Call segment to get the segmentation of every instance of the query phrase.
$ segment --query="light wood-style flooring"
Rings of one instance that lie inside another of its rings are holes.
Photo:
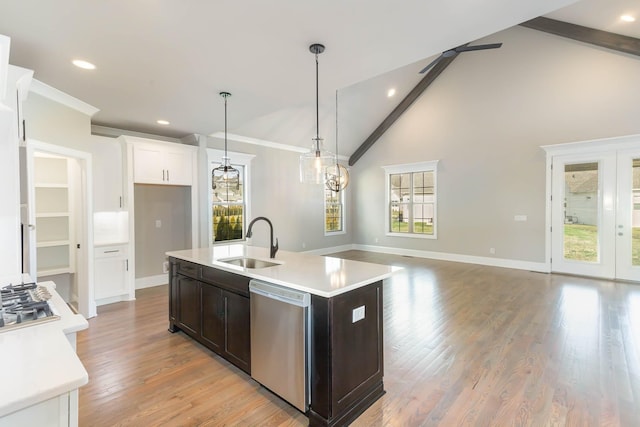
[[[347,251],[334,256],[405,267],[384,283],[385,395],[356,420],[353,426],[640,426],[640,285],[356,251]],[[181,333],[168,333],[168,289],[164,286],[138,291],[137,300],[99,307],[98,315],[78,337],[78,352],[91,381],[80,390],[80,426],[306,426],[306,417],[260,386],[247,375]]]

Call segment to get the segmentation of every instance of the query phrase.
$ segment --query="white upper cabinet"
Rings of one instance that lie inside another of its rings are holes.
[[[93,163],[94,207],[94,212],[118,211],[124,209],[123,162],[123,151],[121,141],[112,138],[93,136],[94,140],[91,145],[91,150],[93,157]]]
[[[126,137],[126,142],[132,142],[133,148],[133,171],[134,183],[174,185],[183,185],[190,186],[193,182],[193,172],[196,166],[195,161],[196,147],[164,142],[156,142],[147,139]]]

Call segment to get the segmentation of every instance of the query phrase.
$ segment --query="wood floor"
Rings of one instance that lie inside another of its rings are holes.
[[[640,285],[363,252],[349,251],[335,255],[345,258],[396,265],[406,268],[384,283],[385,395],[356,420],[353,426],[640,426]],[[306,426],[307,417],[259,386],[250,377],[181,333],[167,332],[167,290],[164,286],[138,291],[136,301],[99,307],[99,316],[89,321],[90,327],[78,335],[78,353],[89,374],[89,384],[80,389],[80,426]]]

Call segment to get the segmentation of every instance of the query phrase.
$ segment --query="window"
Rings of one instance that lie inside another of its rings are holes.
[[[387,201],[386,208],[386,234],[392,236],[431,238],[437,238],[436,228],[437,198],[436,185],[437,161],[390,166],[384,167],[386,175],[386,197]]]
[[[211,243],[215,243],[244,240],[247,221],[249,214],[249,189],[247,185],[249,178],[251,155],[229,152],[232,166],[240,171],[240,182],[239,189],[230,188],[223,182],[212,182],[209,188],[211,212],[210,233]],[[208,149],[209,161],[209,179],[211,179],[211,171],[220,164],[223,154],[220,150]]]
[[[325,235],[338,234],[345,234],[344,223],[344,198],[345,190],[335,192],[324,187],[324,206],[325,212],[324,216],[325,222]]]

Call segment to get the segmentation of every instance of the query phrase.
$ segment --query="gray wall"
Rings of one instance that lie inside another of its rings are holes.
[[[593,47],[521,27],[514,27],[477,42],[504,42],[503,47],[486,59],[485,52],[464,53],[454,61],[411,107],[353,167],[352,180],[354,230],[353,243],[361,244],[538,262],[544,262],[545,236],[545,155],[540,146],[545,145],[640,133],[640,60],[636,57]],[[438,240],[385,237],[385,187],[383,166],[438,159]],[[528,215],[528,222],[515,222],[513,215]],[[489,248],[495,248],[495,255],[490,255]]]
[[[162,265],[165,260],[167,251],[191,248],[191,198],[190,187],[157,185],[135,184],[134,188],[135,208],[135,254],[136,264],[135,277],[140,278],[163,274]],[[156,228],[156,220],[160,220],[161,228]]]

